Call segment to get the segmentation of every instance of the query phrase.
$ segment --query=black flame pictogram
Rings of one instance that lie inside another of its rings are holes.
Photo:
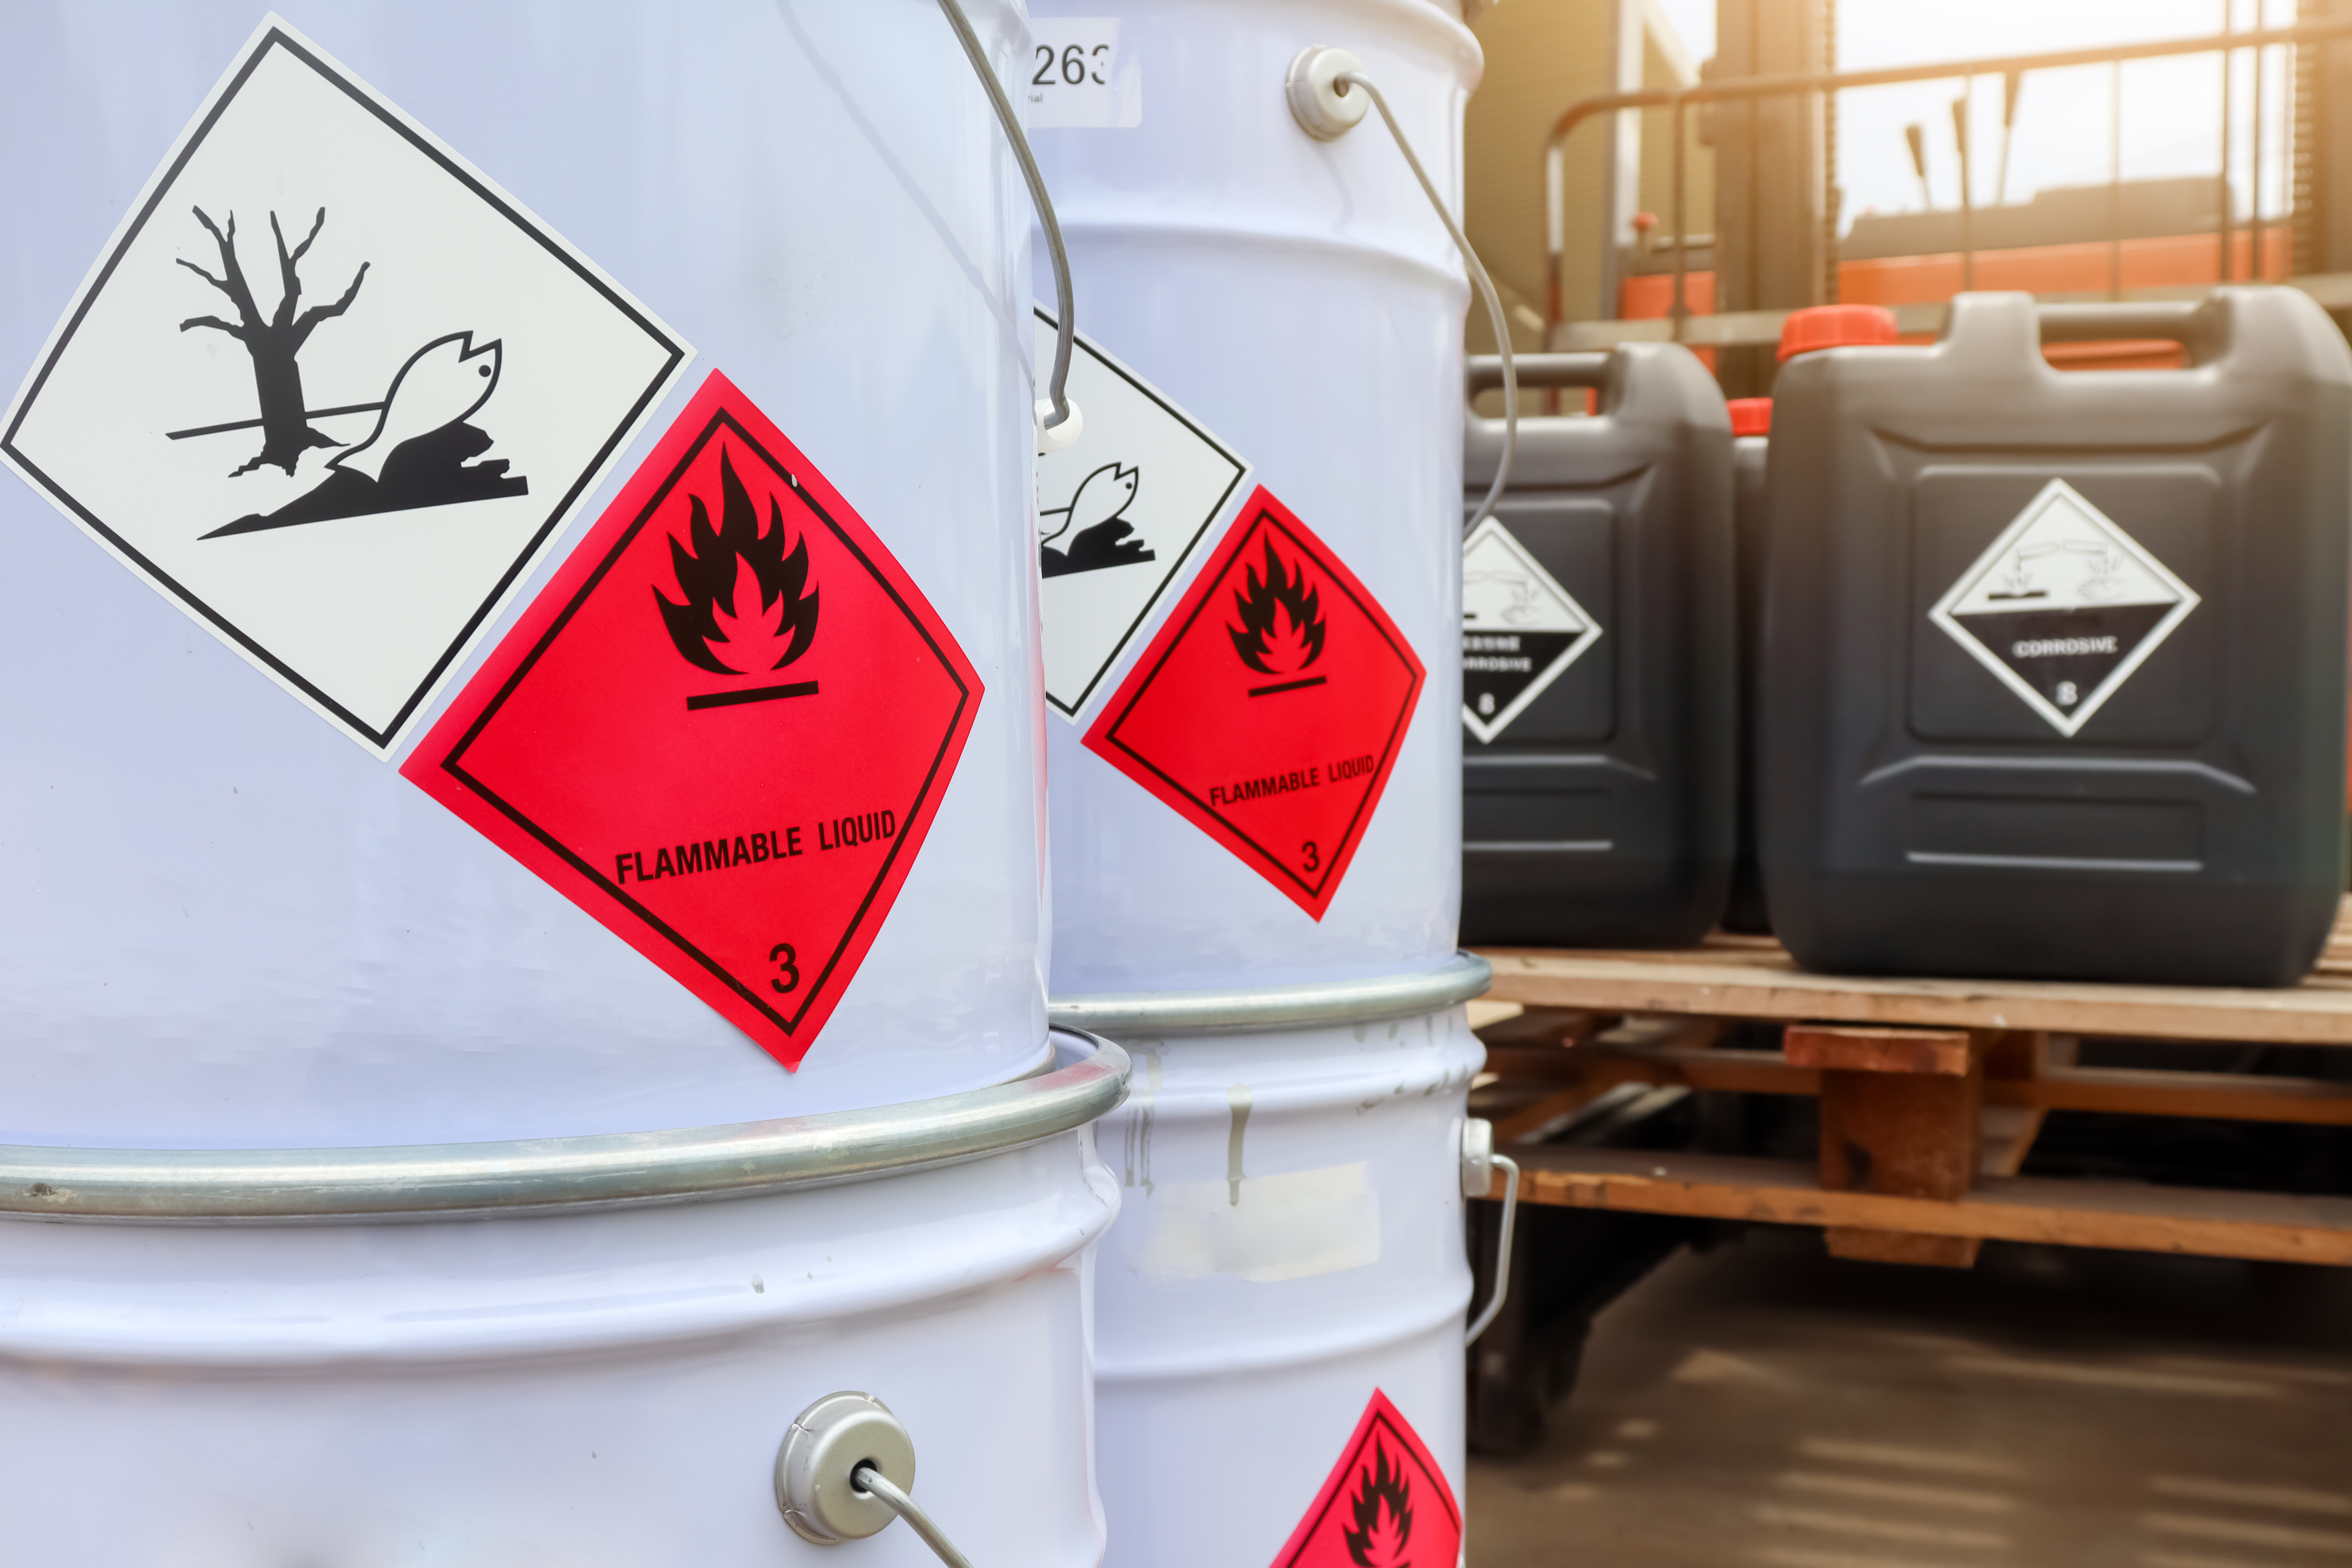
[[[685,604],[671,603],[656,585],[654,590],[665,625],[680,655],[698,667],[722,675],[751,674],[782,668],[807,653],[817,629],[819,595],[809,584],[809,559],[805,535],[786,553],[786,532],[780,506],[771,496],[768,524],[763,531],[751,500],[723,447],[720,459],[721,523],[713,530],[703,499],[691,495],[690,550],[674,536],[669,540],[674,574]]]
[[[1294,674],[1314,665],[1323,653],[1327,628],[1319,611],[1319,593],[1307,585],[1304,562],[1286,571],[1270,539],[1264,541],[1265,576],[1254,567],[1245,568],[1246,592],[1237,590],[1234,596],[1241,627],[1226,626],[1237,653],[1248,668],[1276,676]]]
[[[1375,1466],[1360,1469],[1360,1486],[1349,1504],[1355,1524],[1342,1535],[1352,1561],[1360,1568],[1410,1568],[1405,1550],[1411,1537],[1412,1521],[1410,1488],[1401,1465],[1392,1472],[1384,1447],[1375,1441]]]

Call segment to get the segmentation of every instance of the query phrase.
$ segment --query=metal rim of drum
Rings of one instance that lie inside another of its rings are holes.
[[[1098,1031],[1120,1036],[1235,1033],[1316,1025],[1369,1022],[1419,1016],[1448,1008],[1483,994],[1492,984],[1492,965],[1474,953],[1457,952],[1448,963],[1435,969],[1363,979],[1233,990],[1104,994],[1055,998],[1048,1005],[1054,1027],[1076,1031]]]
[[[867,1180],[971,1161],[1044,1141],[1112,1111],[1125,1100],[1130,1061],[1120,1047],[1086,1031],[1055,1025],[1055,1032],[1086,1043],[1087,1055],[1047,1072],[950,1096],[866,1110],[669,1131],[459,1144],[279,1150],[140,1150],[0,1145],[0,1218],[149,1224],[297,1224],[417,1219],[508,1218],[536,1214],[715,1201]]]

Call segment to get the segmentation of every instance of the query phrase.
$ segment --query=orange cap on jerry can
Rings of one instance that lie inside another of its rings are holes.
[[[1894,314],[1884,307],[1869,305],[1825,305],[1792,310],[1784,322],[1777,357],[1782,363],[1799,354],[1843,346],[1892,345],[1899,341]]]
[[[1772,400],[1769,397],[1733,398],[1727,401],[1732,433],[1735,437],[1769,436],[1770,432]]]

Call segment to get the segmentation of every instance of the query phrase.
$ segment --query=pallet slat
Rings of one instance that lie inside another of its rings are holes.
[[[2329,965],[2290,989],[2266,990],[2041,982],[1831,976],[1800,970],[1777,943],[1716,938],[1699,949],[1656,952],[1480,949],[1496,972],[1488,999],[1534,1007],[1566,1007],[1620,1013],[1675,1014],[1776,1021],[2017,1030],[2186,1041],[2239,1041],[2352,1047],[2352,976]]]
[[[2045,1068],[2033,1079],[1987,1078],[1984,1093],[1987,1105],[2031,1109],[2352,1127],[2352,1083],[2295,1078],[2114,1068]],[[1551,1052],[1531,1063],[1517,1053],[1504,1060],[1507,1075],[1578,1079],[1589,1093],[1630,1081],[1738,1092],[1811,1096],[1820,1093],[1821,1069],[1791,1063],[1781,1052],[1618,1048],[1589,1046]]]
[[[2109,1182],[1990,1177],[1957,1202],[1822,1190],[1807,1166],[1772,1160],[1559,1146],[1514,1149],[1523,1169],[1520,1201],[1622,1212],[2336,1266],[2352,1265],[2352,1200],[2149,1186]]]

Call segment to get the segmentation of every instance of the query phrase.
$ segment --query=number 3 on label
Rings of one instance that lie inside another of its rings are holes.
[[[1055,77],[1062,85],[1079,86],[1090,81],[1098,86],[1108,85],[1107,79],[1098,73],[1110,47],[1108,43],[1096,45],[1089,50],[1079,45],[1072,44],[1063,48],[1058,55],[1050,46],[1035,46],[1038,66],[1030,84],[1041,87],[1055,86]]]
[[[1305,861],[1305,869],[1311,873],[1320,870],[1319,848],[1316,841],[1310,840],[1303,842],[1301,852]]]
[[[770,952],[769,960],[777,965],[782,973],[780,977],[771,979],[772,987],[779,994],[788,994],[798,987],[802,975],[796,966],[796,951],[792,943],[782,942],[775,945]]]

